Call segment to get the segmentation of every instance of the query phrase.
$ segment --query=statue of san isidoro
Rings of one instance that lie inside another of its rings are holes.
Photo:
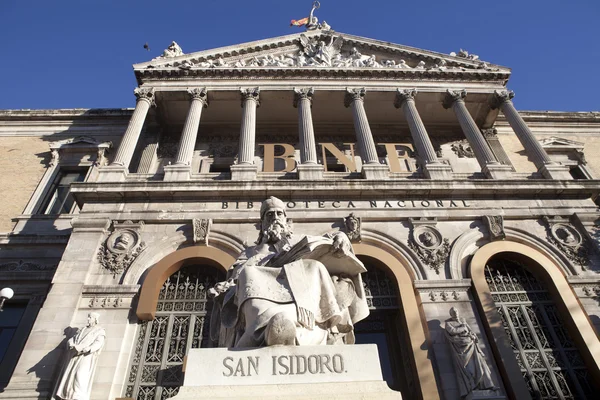
[[[211,319],[211,338],[219,343],[219,347],[238,348],[247,348],[280,345],[354,344],[354,325],[368,316],[369,312],[360,273],[367,271],[354,254],[348,237],[342,232],[320,236],[294,235],[287,218],[285,204],[279,198],[271,197],[262,203],[260,211],[260,231],[256,245],[248,248],[240,254],[228,273],[228,279],[215,285],[210,291],[215,298],[215,304]]]

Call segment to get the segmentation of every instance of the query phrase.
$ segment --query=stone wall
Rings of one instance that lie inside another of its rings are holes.
[[[13,229],[14,223],[10,220],[22,213],[48,165],[50,158],[50,152],[47,141],[40,137],[0,137],[0,186],[2,190],[2,206],[0,210],[0,233],[9,232]]]

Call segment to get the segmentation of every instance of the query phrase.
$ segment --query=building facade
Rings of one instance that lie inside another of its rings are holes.
[[[458,399],[463,396],[447,333],[450,309],[454,306],[476,337],[496,389],[469,393],[472,398],[591,399],[600,379],[600,247],[596,198],[600,191],[600,157],[594,151],[600,139],[600,113],[518,112],[507,89],[511,71],[464,52],[447,55],[331,31],[326,25],[306,32],[185,55],[175,42],[158,58],[133,66],[138,83],[136,109],[0,111],[0,177],[4,195],[0,229],[0,284],[15,290],[15,296],[5,302],[0,335],[0,399],[51,399],[65,363],[65,345],[76,329],[84,326],[89,312],[96,312],[107,335],[93,375],[91,399],[164,399],[174,396],[183,382],[185,355],[189,349],[214,346],[208,334],[212,302],[207,290],[223,279],[239,253],[257,239],[260,203],[271,195],[284,200],[295,231],[315,235],[344,230],[352,240],[354,251],[369,271],[363,275],[371,315],[355,327],[358,343],[377,343],[385,381],[407,399]]]

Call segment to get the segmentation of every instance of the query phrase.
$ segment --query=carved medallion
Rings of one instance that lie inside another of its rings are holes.
[[[589,246],[586,239],[579,233],[577,229],[570,224],[568,220],[560,218],[551,218],[545,217],[544,219],[547,225],[547,236],[549,241],[556,247],[563,252],[567,258],[585,270],[589,262]]]
[[[194,218],[193,221],[193,235],[194,243],[203,243],[204,245],[208,245],[208,237],[210,232],[210,228],[212,224],[212,219],[198,219]]]
[[[140,239],[139,228],[144,225],[141,221],[138,225],[128,221],[119,225],[115,224],[115,230],[106,240],[101,246],[98,253],[98,260],[103,267],[112,273],[114,277],[126,270],[137,257],[146,247],[145,243]]]
[[[440,271],[444,266],[450,250],[449,240],[444,238],[441,233],[434,226],[422,224],[422,221],[415,220],[411,220],[413,227],[411,235],[408,243],[410,248],[414,251],[424,264],[428,265],[431,269],[435,270],[436,274],[440,274]]]

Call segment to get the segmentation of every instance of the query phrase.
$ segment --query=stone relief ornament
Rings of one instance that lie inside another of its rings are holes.
[[[441,232],[432,226],[424,225],[417,221],[413,220],[413,227],[411,236],[408,243],[410,248],[415,252],[422,262],[434,270],[439,275],[444,266],[450,250],[449,240],[442,237]]]
[[[589,247],[587,242],[578,231],[575,227],[572,226],[567,220],[560,218],[551,218],[545,217],[544,219],[547,225],[547,236],[549,241],[565,254],[567,258],[585,270],[589,263]]]
[[[491,241],[503,239],[506,237],[504,230],[503,222],[503,218],[500,214],[495,216],[484,216],[482,217],[490,234],[490,239]]]
[[[445,321],[445,329],[446,337],[450,346],[453,362],[455,369],[461,398],[464,398],[476,390],[497,390],[492,380],[491,372],[484,354],[479,345],[479,340],[477,336],[466,322],[465,318],[460,318],[459,311],[453,306],[449,312],[451,318]]]
[[[56,269],[57,265],[55,264],[40,264],[32,262],[27,262],[20,260],[0,264],[0,272],[18,272],[41,271],[52,271]]]
[[[139,229],[143,226],[143,222],[135,224],[129,220],[123,224],[115,225],[115,230],[100,247],[97,257],[101,265],[115,276],[126,270],[142,251],[146,248],[146,244],[140,239]]]
[[[351,212],[350,215],[344,218],[344,225],[346,233],[348,237],[351,241],[355,241],[359,242],[362,240],[361,235],[361,218],[356,216]]]
[[[203,243],[204,245],[208,245],[208,239],[212,223],[212,219],[201,219],[193,218],[193,237],[194,243]]]
[[[460,49],[458,53],[455,52],[451,52],[450,55],[451,56],[468,59],[469,60],[478,60],[479,58],[479,56],[474,54],[468,54],[470,53],[466,50]]]
[[[162,55],[157,58],[170,58],[180,56],[184,54],[183,51],[179,45],[174,41],[172,41],[172,43],[163,51]]]
[[[469,143],[466,139],[465,139],[451,143],[451,150],[460,158],[475,158],[474,152],[473,151]]]
[[[89,399],[91,394],[92,384],[95,370],[100,353],[104,345],[106,334],[105,330],[98,325],[99,319],[99,314],[93,312],[88,314],[87,322],[87,326],[80,330],[71,338],[67,341],[67,353],[66,362],[62,369],[59,382],[53,397],[64,400],[79,399]]]
[[[345,233],[339,232],[321,236],[294,235],[286,214],[286,203],[274,197],[270,197],[262,203],[260,210],[260,222],[258,239],[254,245],[242,252],[230,270],[227,281],[216,284],[209,292],[215,297],[210,326],[211,339],[218,342],[220,347],[238,348],[259,347],[277,345],[307,345],[354,344],[353,326],[368,316],[369,312],[361,275],[366,269],[353,253],[350,241]]]

